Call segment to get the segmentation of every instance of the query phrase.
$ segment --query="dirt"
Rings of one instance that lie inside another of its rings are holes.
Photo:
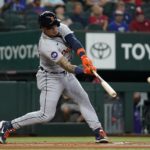
[[[64,142],[60,143],[56,142],[42,142],[40,143],[12,143],[2,144],[0,145],[0,149],[32,149],[91,149],[110,148],[116,149],[119,148],[125,148],[123,149],[130,148],[136,148],[140,149],[143,148],[150,149],[150,143],[146,142],[115,142],[107,144],[98,144],[90,142],[81,142],[83,143],[76,142],[72,142],[68,143]]]

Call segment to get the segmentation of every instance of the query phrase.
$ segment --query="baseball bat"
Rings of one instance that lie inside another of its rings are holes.
[[[101,77],[97,72],[93,70],[94,71],[92,71],[96,78],[97,77],[100,81],[101,86],[105,89],[105,91],[112,97],[116,97],[117,95],[116,91]]]
[[[150,77],[149,78],[148,76],[147,81],[150,85]]]

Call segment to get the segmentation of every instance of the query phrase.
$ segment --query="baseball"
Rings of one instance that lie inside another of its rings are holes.
[[[150,83],[150,77],[148,77],[147,80],[148,83]]]

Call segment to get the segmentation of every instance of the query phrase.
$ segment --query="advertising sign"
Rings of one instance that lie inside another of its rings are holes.
[[[86,48],[88,57],[91,58],[94,64],[97,68],[98,69],[116,69],[116,39],[115,34],[111,33],[87,33],[86,36]]]

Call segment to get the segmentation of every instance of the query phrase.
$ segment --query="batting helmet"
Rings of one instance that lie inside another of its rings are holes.
[[[45,27],[50,28],[55,25],[60,26],[60,21],[59,21],[54,13],[49,11],[46,11],[42,13],[39,17],[39,21],[40,27]]]

